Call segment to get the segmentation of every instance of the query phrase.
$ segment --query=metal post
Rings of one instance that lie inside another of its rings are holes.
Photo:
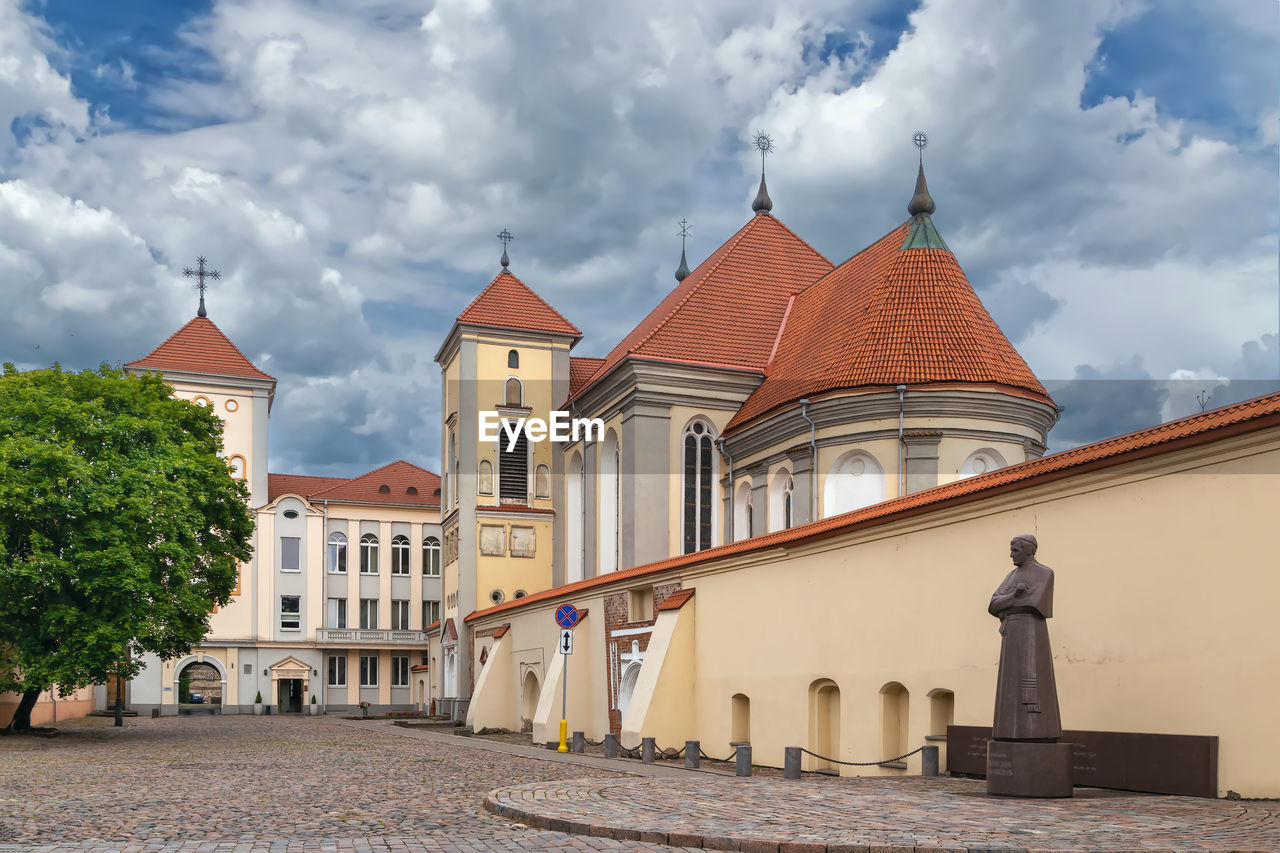
[[[700,763],[700,741],[696,740],[687,740],[685,746],[685,768],[690,770],[699,769]]]
[[[578,754],[583,754],[585,750],[585,733],[581,731],[575,731],[572,735],[572,752]]]
[[[802,754],[801,747],[787,746],[784,752],[784,779],[801,779],[801,766]]]
[[[642,763],[653,763],[655,756],[656,743],[655,738],[645,736],[642,740]]]
[[[752,747],[748,744],[742,744],[736,748],[736,775],[740,777],[750,777],[752,774]]]
[[[617,735],[608,732],[604,736],[604,758],[617,758],[618,754],[618,744]]]
[[[562,717],[560,723],[560,732],[559,743],[557,751],[561,753],[567,753],[569,750],[566,742],[567,728],[567,665],[568,655],[562,655]]]
[[[922,751],[922,776],[939,776],[939,747],[935,745],[925,745]]]
[[[123,695],[122,676],[117,668],[116,677],[116,687],[117,697],[116,695],[114,727],[123,727],[123,710],[124,702]]]

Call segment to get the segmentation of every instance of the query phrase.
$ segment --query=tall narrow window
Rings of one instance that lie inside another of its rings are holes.
[[[377,599],[360,599],[360,629],[374,630],[378,628],[378,603]]]
[[[792,477],[788,476],[783,491],[783,526],[788,529],[792,527],[793,519],[793,498],[794,482]]]
[[[378,540],[375,534],[363,534],[360,540],[360,574],[378,574]]]
[[[511,377],[506,380],[505,387],[505,404],[509,406],[523,406],[522,389],[522,385],[519,378]]]
[[[500,444],[499,473],[499,484],[500,502],[525,504],[528,500],[528,490],[529,452],[527,435],[522,429],[518,434],[513,447],[508,451],[511,442],[505,441]]]
[[[394,600],[391,602],[392,612],[392,621],[391,628],[394,630],[409,630],[409,600]]]
[[[344,656],[332,655],[328,657],[328,686],[333,687],[347,687],[347,658]]]
[[[513,349],[508,352],[508,369],[519,369],[519,354],[517,350]]]
[[[328,540],[329,552],[329,573],[345,573],[347,569],[347,537],[338,531],[330,535]]]
[[[396,575],[408,575],[410,571],[410,545],[408,537],[401,535],[397,535],[392,538],[392,559],[391,574]]]
[[[548,465],[544,464],[538,464],[535,469],[535,497],[549,499],[551,495],[550,469]]]
[[[441,573],[441,543],[437,537],[431,536],[423,540],[423,573],[425,577],[439,577]]]
[[[494,492],[493,481],[493,466],[491,460],[485,459],[480,461],[478,466],[477,491],[478,495],[492,496]]]
[[[378,686],[378,657],[362,655],[360,658],[360,687],[374,687]]]
[[[425,601],[422,603],[423,617],[422,629],[425,629],[440,618],[440,601]]]
[[[683,442],[684,455],[683,476],[683,553],[690,553],[710,547],[712,543],[712,491],[714,472],[714,459],[710,427],[700,421],[694,421],[685,430]]]
[[[280,629],[292,631],[300,629],[300,596],[280,596]]]
[[[409,656],[391,656],[391,668],[392,674],[391,686],[396,687],[405,687],[409,686]]]
[[[245,479],[245,461],[243,457],[239,455],[231,455],[228,460],[228,464],[231,471],[231,475],[233,479],[241,480]]]
[[[329,628],[344,629],[347,627],[346,618],[347,618],[346,607],[347,602],[345,598],[329,598],[327,609],[327,624]]]
[[[281,571],[292,572],[300,572],[300,537],[281,537],[281,560],[280,567]]]

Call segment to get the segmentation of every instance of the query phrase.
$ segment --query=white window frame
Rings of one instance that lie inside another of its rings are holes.
[[[423,577],[441,577],[441,559],[442,555],[440,538],[433,536],[429,536],[423,539]]]
[[[329,655],[327,663],[327,687],[345,688],[347,685],[347,657],[344,655]]]
[[[280,619],[279,624],[281,631],[301,631],[301,596],[295,595],[280,595],[279,615]],[[296,602],[296,611],[287,611],[285,607],[285,601],[291,599]],[[285,624],[288,622],[294,622],[292,626]]]
[[[347,537],[343,533],[335,531],[328,536],[328,572],[334,574],[347,574]]]
[[[437,600],[427,600],[422,602],[423,606],[423,629],[432,624],[440,619],[441,606],[441,602]]]
[[[379,552],[379,542],[376,534],[368,533],[360,535],[360,575],[376,575],[380,572],[378,568]]]
[[[410,620],[410,601],[406,599],[393,599],[391,602],[391,630],[409,630]]]
[[[361,630],[378,630],[378,598],[362,598],[359,605],[360,609],[359,620]],[[372,616],[372,619],[368,619],[367,616]]]
[[[360,655],[360,687],[365,688],[378,687],[378,669],[379,655]]]
[[[344,597],[330,597],[327,602],[326,615],[327,628],[344,629],[347,627],[347,599]]]
[[[402,534],[396,534],[391,541],[391,575],[396,576],[408,576],[410,572],[410,545],[409,538]]]
[[[405,655],[393,655],[391,658],[391,687],[410,687],[409,666],[409,656]]]
[[[300,573],[302,570],[302,543],[300,537],[284,536],[280,537],[281,548],[280,553],[281,557],[280,568],[280,572],[293,573]],[[296,548],[296,566],[291,568],[285,565],[285,558],[286,542],[292,542]]]

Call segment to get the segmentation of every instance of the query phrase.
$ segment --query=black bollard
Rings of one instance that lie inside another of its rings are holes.
[[[608,732],[604,737],[604,757],[613,759],[618,757],[618,742],[617,735]]]
[[[685,769],[694,770],[699,769],[700,763],[700,741],[696,740],[687,740],[685,746]]]
[[[585,733],[581,731],[575,731],[572,735],[572,739],[571,752],[578,754],[583,754],[585,750]]]
[[[802,754],[801,747],[787,746],[784,752],[784,779],[801,779],[801,768]]]
[[[925,745],[922,751],[922,776],[939,776],[939,747],[935,745]]]
[[[643,763],[653,763],[655,757],[656,745],[655,738],[649,737],[642,738],[641,757]]]
[[[740,777],[750,777],[752,774],[752,747],[748,744],[743,744],[737,747],[736,754],[736,775]]]

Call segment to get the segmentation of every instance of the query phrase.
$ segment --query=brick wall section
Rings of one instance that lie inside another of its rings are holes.
[[[645,653],[651,635],[648,632],[616,638],[612,636],[614,630],[652,627],[656,619],[634,622],[629,621],[629,591],[604,596],[605,624],[605,654],[608,712],[610,731],[621,735],[622,713],[616,706],[617,694],[623,670],[621,654],[630,652],[632,641],[637,642],[640,651]],[[654,614],[666,598],[681,588],[680,581],[652,587]],[[617,650],[612,649],[616,642]]]

